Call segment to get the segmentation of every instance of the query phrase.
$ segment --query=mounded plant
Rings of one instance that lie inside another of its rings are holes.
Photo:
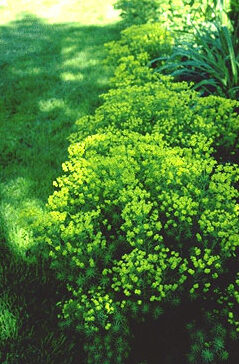
[[[119,41],[114,41],[104,44],[108,52],[107,60],[107,64],[115,66],[119,65],[122,61],[122,57],[132,56],[136,58],[144,56],[144,58],[141,58],[141,65],[145,65],[153,58],[157,56],[165,56],[171,53],[172,46],[174,42],[171,33],[166,30],[160,23],[151,24],[133,25],[121,31],[121,37]]]
[[[140,320],[147,313],[156,318],[160,313],[160,305],[184,294],[195,299],[203,296],[215,304],[215,314],[221,305],[225,310],[225,316],[230,322],[235,330],[239,330],[239,321],[236,302],[238,295],[238,271],[227,273],[238,252],[239,238],[238,216],[239,212],[237,201],[239,194],[235,187],[238,180],[238,167],[227,164],[224,167],[211,158],[204,158],[190,148],[167,148],[160,134],[144,135],[134,132],[123,131],[114,133],[96,134],[70,146],[69,151],[69,160],[63,165],[64,175],[54,183],[56,190],[49,200],[49,223],[43,237],[49,246],[52,268],[56,270],[57,277],[65,283],[70,296],[59,303],[62,310],[61,319],[68,325],[72,325],[86,336],[87,363],[121,363],[125,361],[129,352],[129,342],[130,334],[128,319]]]
[[[126,78],[117,75],[118,78],[124,80],[126,86],[110,90],[107,94],[103,95],[104,103],[98,108],[93,116],[85,116],[77,121],[76,126],[77,130],[71,137],[72,142],[78,141],[89,135],[97,133],[103,133],[109,130],[128,130],[144,134],[162,134],[165,141],[169,146],[192,147],[206,156],[210,155],[213,150],[217,153],[219,157],[230,160],[239,148],[239,118],[236,111],[239,106],[237,101],[214,96],[200,98],[198,94],[190,89],[185,83],[173,83],[169,80],[162,78],[153,83],[148,82],[142,86],[138,85],[128,86]]]
[[[147,67],[148,51],[144,52],[143,42],[139,51],[132,54],[128,44],[118,63],[115,79],[120,87],[104,95],[104,103],[93,116],[85,116],[77,122],[77,131],[71,138],[68,161],[63,164],[63,175],[54,182],[55,192],[49,198],[48,207],[49,215],[38,233],[38,238],[47,244],[52,267],[68,291],[59,303],[61,325],[70,327],[84,334],[87,363],[126,363],[130,353],[132,334],[130,323],[159,318],[164,306],[184,305],[185,301],[195,303],[202,312],[210,306],[212,316],[236,337],[239,331],[238,303],[239,299],[239,274],[238,257],[239,234],[238,219],[239,215],[238,166],[225,163],[221,164],[211,157],[213,150],[219,153],[221,148],[230,155],[235,152],[238,145],[238,105],[236,101],[213,96],[201,98],[184,83],[173,83],[171,78],[155,74]],[[224,341],[226,334],[217,334],[217,348],[209,340],[209,347],[202,345],[196,336],[197,328],[193,321],[189,331],[198,351],[189,353],[189,362],[200,359],[204,363],[213,358],[218,360],[226,357],[228,348]],[[115,53],[120,55],[119,47]],[[117,59],[112,51],[113,59]]]

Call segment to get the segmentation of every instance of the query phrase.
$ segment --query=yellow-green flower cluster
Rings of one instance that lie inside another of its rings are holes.
[[[64,320],[77,321],[85,332],[111,331],[116,310],[124,312],[154,310],[156,302],[161,303],[189,287],[187,294],[210,293],[215,287],[215,282],[222,273],[223,260],[230,258],[237,249],[239,232],[238,215],[236,203],[239,194],[233,185],[238,181],[238,168],[230,165],[220,166],[213,158],[205,158],[201,155],[195,155],[186,148],[169,148],[163,140],[163,136],[157,133],[144,135],[126,130],[113,133],[97,134],[86,138],[81,142],[72,144],[69,150],[69,159],[64,165],[64,175],[56,180],[57,189],[49,199],[49,206],[51,210],[52,222],[48,232],[48,242],[51,246],[51,254],[53,266],[58,272],[58,277],[66,282],[73,298],[64,303]]]
[[[173,147],[177,146],[191,148],[194,153],[203,153],[206,157],[210,155],[213,150],[229,155],[235,152],[237,147],[239,130],[239,117],[234,111],[238,102],[234,100],[229,100],[213,96],[201,98],[187,86],[180,89],[171,88],[168,84],[157,82],[152,83],[147,81],[144,85],[131,85],[111,90],[103,96],[104,102],[96,111],[94,116],[81,118],[76,124],[79,130],[70,138],[72,142],[78,141],[90,134],[101,133],[105,133],[109,130],[128,130],[137,132],[145,135],[146,133],[162,134],[168,145]]]
[[[124,57],[133,56],[138,57],[138,55],[144,54],[146,58],[142,61],[141,65],[147,65],[148,61],[159,56],[164,56],[170,53],[173,43],[173,38],[171,34],[163,27],[158,23],[151,24],[133,25],[127,28],[121,32],[121,38],[119,41],[115,41],[105,44],[108,51],[108,56],[107,60],[106,60],[108,64],[118,65],[122,62],[121,58]]]

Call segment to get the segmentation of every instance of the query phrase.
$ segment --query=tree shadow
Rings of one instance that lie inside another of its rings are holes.
[[[103,61],[105,56],[104,43],[117,38],[119,34],[119,28],[118,24],[103,26],[85,26],[74,24],[49,24],[33,15],[28,14],[21,19],[0,27],[0,151],[0,214],[5,233],[6,240],[17,242],[20,247],[26,245],[30,238],[25,226],[21,225],[23,220],[32,215],[36,214],[43,209],[48,197],[53,191],[52,183],[62,172],[61,165],[67,158],[67,151],[69,144],[68,137],[71,133],[75,122],[79,117],[92,112],[100,104],[99,95],[107,90],[109,86],[110,69],[104,66]]]
[[[22,19],[11,23],[7,26],[0,26],[1,39],[0,44],[0,112],[1,124],[0,159],[2,171],[1,179],[8,182],[11,176],[17,177],[22,176],[31,178],[34,186],[31,192],[37,198],[45,201],[51,191],[52,180],[61,173],[61,164],[67,157],[68,138],[75,120],[86,113],[91,113],[99,104],[99,94],[107,90],[108,84],[107,72],[103,67],[103,62],[104,57],[103,44],[117,36],[118,25],[96,26],[82,26],[74,24],[47,24],[42,20],[31,15],[27,15]]]
[[[56,304],[66,292],[62,292],[54,275],[47,266],[41,267],[41,262],[34,264],[22,259],[20,252],[27,251],[29,242],[34,244],[29,231],[28,220],[39,214],[44,214],[44,207],[48,197],[53,192],[52,181],[62,173],[61,164],[67,159],[68,139],[77,118],[92,112],[100,104],[99,95],[109,89],[110,70],[104,68],[103,61],[105,56],[103,44],[119,36],[118,25],[96,26],[84,26],[75,24],[47,24],[41,19],[28,14],[21,19],[0,27],[0,201],[0,257],[4,265],[0,264],[2,275],[0,282],[0,291],[7,289],[12,296],[21,317],[18,340],[8,340],[4,348],[0,342],[0,361],[5,360],[9,363],[35,362],[40,363],[72,363],[82,362],[82,347],[79,347],[79,336],[69,331],[57,328],[57,309]],[[45,282],[42,278],[45,273]]]

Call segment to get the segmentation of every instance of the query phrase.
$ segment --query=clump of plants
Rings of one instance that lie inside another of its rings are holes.
[[[121,63],[123,57],[134,56],[137,60],[142,53],[144,56],[144,61],[141,59],[142,65],[146,65],[152,57],[155,57],[159,55],[164,56],[171,53],[172,46],[174,42],[171,33],[166,30],[160,23],[156,23],[152,24],[133,25],[121,31],[121,37],[119,41],[114,41],[104,44],[108,51],[107,60],[107,65],[111,64],[115,67]]]
[[[163,315],[165,306],[169,312],[179,306],[186,317],[190,304],[206,321],[203,329],[190,315],[187,328],[192,341],[187,357],[188,363],[224,362],[230,355],[230,340],[238,339],[239,327],[238,305],[239,299],[239,269],[238,262],[239,230],[238,224],[239,210],[239,170],[238,165],[229,163],[238,148],[238,102],[214,96],[202,98],[184,82],[173,83],[172,78],[154,73],[147,65],[149,56],[155,49],[155,42],[146,37],[144,42],[137,42],[137,27],[123,33],[124,41],[109,45],[111,61],[116,67],[115,76],[111,83],[117,87],[103,96],[104,104],[96,110],[95,115],[82,117],[76,124],[76,131],[71,137],[68,160],[63,164],[63,175],[54,182],[55,192],[48,199],[48,216],[41,226],[37,226],[39,242],[46,244],[52,268],[66,290],[58,304],[60,312],[59,318],[63,327],[74,329],[83,335],[87,363],[106,364],[130,362],[134,323],[156,320]],[[157,335],[162,335],[159,325]]]
[[[228,7],[223,1],[219,0],[140,0],[117,0],[114,7],[121,10],[122,24],[126,27],[130,26],[133,24],[138,25],[148,23],[160,22],[164,27],[173,31],[180,32],[187,30],[189,32],[192,22],[199,24],[201,23],[206,24],[218,16],[225,17],[226,16],[225,11],[231,9],[235,11],[237,5],[233,5],[234,0],[232,1],[232,5]]]
[[[238,75],[239,69],[238,38],[239,27],[238,20],[239,9],[236,0],[226,1],[217,0],[207,1],[190,1],[184,0],[180,2],[169,1],[165,7],[171,8],[168,16],[167,11],[163,13],[171,24],[167,27],[174,33],[175,44],[171,53],[165,56],[160,55],[154,59],[151,59],[151,64],[158,72],[171,75],[175,81],[184,81],[193,82],[196,90],[200,91],[201,95],[206,96],[212,94],[234,99],[238,99],[239,93]],[[163,22],[161,18],[159,22]]]
[[[155,22],[159,20],[159,10],[160,0],[140,0],[142,1],[136,0],[117,0],[114,5],[114,9],[121,10],[121,15],[124,26],[129,26],[133,24],[137,25],[142,24],[149,22]]]
[[[113,67],[114,76],[111,80],[112,87],[124,87],[127,85],[143,85],[147,82],[155,82],[160,78],[158,74],[153,72],[153,68],[147,67],[152,59],[160,55],[163,59],[171,54],[174,41],[172,34],[168,31],[159,23],[155,23],[151,24],[147,23],[148,24],[134,25],[121,31],[121,37],[119,41],[110,42],[105,44],[107,51],[107,56],[105,62],[108,67]],[[163,65],[164,61],[157,63],[157,65]]]
[[[193,88],[200,91],[202,95],[206,96],[213,93],[222,96],[234,99],[238,99],[239,91],[238,75],[239,73],[239,57],[237,36],[230,31],[228,27],[216,22],[213,28],[197,27],[194,35],[191,41],[184,42],[179,42],[174,48],[170,56],[156,58],[151,63],[155,65],[158,60],[161,64],[156,70],[161,73],[169,74],[174,77],[175,81],[189,81],[195,84]],[[165,62],[162,66],[162,59]]]
[[[167,145],[174,147],[176,146],[185,147],[191,146],[195,151],[199,151],[206,156],[210,155],[213,152],[217,154],[219,159],[230,160],[233,156],[238,147],[239,143],[238,137],[239,133],[239,119],[236,109],[239,105],[238,101],[212,96],[205,98],[200,98],[198,94],[185,84],[178,84],[180,87],[174,87],[175,84],[163,80],[152,83],[148,82],[143,85],[127,85],[127,78],[121,77],[126,84],[125,87],[110,90],[107,94],[103,95],[104,103],[98,108],[93,116],[86,116],[80,119],[76,123],[76,131],[71,137],[72,142],[78,141],[90,134],[101,133],[107,132],[107,130],[128,130],[140,133],[144,135],[148,133],[153,134],[161,133]]]
[[[175,47],[167,50],[165,55],[162,51],[162,41],[158,41],[158,50],[155,42],[154,47],[154,53],[157,57],[150,57],[151,65],[161,73],[170,74],[177,81],[187,81],[195,83],[194,88],[199,91],[203,96],[215,93],[220,96],[237,99],[239,94],[238,77],[239,68],[238,41],[238,34],[239,30],[238,19],[238,6],[234,0],[229,2],[216,0],[194,1],[183,0],[177,1],[160,1],[162,0],[151,1],[145,0],[144,2],[137,0],[132,1],[122,0],[118,0],[114,6],[118,9],[122,9],[122,15],[123,21],[126,26],[136,25],[147,23],[148,28],[156,26],[167,29],[167,39],[172,47],[172,43],[169,39],[175,39],[176,44]],[[138,32],[138,43],[142,45],[146,37]],[[120,54],[118,47],[123,51],[123,48],[119,42],[117,48],[112,44],[114,52]],[[125,33],[126,39],[131,30],[131,26]],[[134,32],[140,27],[133,26]],[[131,52],[131,56],[137,57],[134,52]],[[151,40],[154,41],[154,37],[151,34]],[[144,48],[147,53],[147,45]],[[140,54],[138,46],[137,53]],[[139,59],[143,60],[142,55]]]
[[[131,337],[126,319],[133,316],[137,321],[147,312],[157,316],[161,303],[183,293],[194,298],[203,295],[207,298],[211,297],[216,302],[215,307],[220,304],[228,310],[228,320],[239,330],[236,306],[230,304],[236,299],[238,293],[236,273],[228,282],[224,279],[231,262],[238,251],[238,217],[239,211],[236,203],[239,194],[235,187],[238,180],[238,167],[230,165],[221,166],[212,158],[203,158],[189,148],[167,148],[160,134],[142,136],[138,133],[124,131],[116,133],[98,134],[89,137],[80,143],[72,144],[69,150],[69,160],[63,165],[64,175],[55,182],[56,191],[49,199],[49,207],[51,219],[47,228],[46,241],[49,245],[52,264],[60,280],[64,281],[70,294],[70,299],[60,302],[62,309],[61,319],[68,325],[74,325],[76,329],[85,334],[88,363],[110,363],[114,356],[116,364],[124,362],[129,352],[128,339]]]

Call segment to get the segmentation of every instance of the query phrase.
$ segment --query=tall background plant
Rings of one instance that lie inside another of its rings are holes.
[[[171,55],[167,57],[161,57],[153,60],[151,64],[165,60],[165,64],[155,70],[173,76],[176,81],[194,81],[193,88],[200,91],[203,96],[215,93],[220,96],[237,99],[239,92],[239,84],[238,80],[239,70],[239,53],[237,47],[238,42],[236,37],[227,26],[224,26],[219,23],[214,23],[210,29],[198,27],[195,28],[195,33],[190,41],[180,40],[173,50]]]
[[[117,0],[114,7],[121,10],[121,15],[124,25],[127,26],[134,24],[141,24],[149,22],[154,22],[158,21],[166,26],[168,29],[180,31],[190,31],[191,25],[193,23],[206,23],[216,19],[217,18],[221,18],[223,24],[227,25],[229,20],[227,13],[232,9],[232,13],[237,9],[238,5],[236,4],[236,0],[232,0],[232,4],[229,0],[148,0]],[[236,21],[233,14],[231,14],[230,20]]]
[[[238,80],[239,70],[239,53],[238,49],[239,29],[239,3],[235,0],[182,0],[178,2],[174,0],[169,0],[166,4],[169,11],[163,11],[161,7],[159,19],[174,33],[175,45],[170,55],[164,57],[158,52],[161,57],[153,59],[150,63],[157,71],[168,74],[174,77],[175,81],[183,81],[194,82],[194,89],[200,91],[203,96],[213,93],[225,97],[237,99],[239,95],[239,84]]]

